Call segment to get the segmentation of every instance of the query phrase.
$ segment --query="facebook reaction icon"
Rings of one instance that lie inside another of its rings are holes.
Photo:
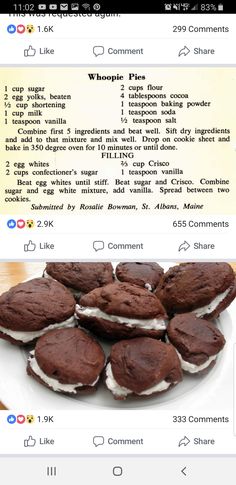
[[[14,219],[10,219],[7,221],[7,225],[9,229],[13,229],[15,228],[17,223],[16,222]]]
[[[12,24],[10,24],[9,26],[8,24],[7,31],[9,34],[14,34],[16,31],[16,26]]]
[[[7,418],[7,422],[10,424],[14,424],[16,421],[16,416],[14,415],[8,415]]]

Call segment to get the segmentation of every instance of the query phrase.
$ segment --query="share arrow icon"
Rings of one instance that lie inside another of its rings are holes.
[[[181,49],[178,54],[179,57],[183,55],[186,56],[190,53],[190,49],[186,46],[183,46],[185,47]]]
[[[186,447],[190,442],[189,438],[187,436],[183,436],[185,437],[180,440],[178,445],[179,447],[184,446]]]
[[[179,252],[183,250],[186,251],[190,248],[190,244],[186,241],[182,242],[184,243],[181,243],[178,249]]]

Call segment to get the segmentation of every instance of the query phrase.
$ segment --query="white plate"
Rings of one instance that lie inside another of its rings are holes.
[[[227,311],[223,312],[216,323],[218,327],[224,334],[227,344],[217,359],[216,365],[206,376],[202,377],[184,375],[183,381],[174,388],[167,392],[151,398],[143,399],[139,399],[129,398],[125,401],[115,401],[110,393],[101,382],[96,394],[72,397],[56,393],[39,384],[32,378],[26,375],[27,353],[23,348],[19,348],[12,345],[5,341],[0,339],[0,400],[10,409],[16,408],[29,409],[52,409],[56,410],[81,409],[99,409],[103,408],[112,409],[137,409],[150,408],[154,409],[161,406],[162,409],[169,408],[172,403],[175,407],[179,407],[190,394],[193,402],[196,395],[197,401],[201,401],[201,395],[208,393],[210,384],[217,381],[219,384],[224,382],[224,376],[229,375],[229,362],[228,353],[231,353],[232,331],[232,323],[231,306]],[[109,352],[109,344],[101,342],[107,355]],[[220,391],[223,392],[222,386]],[[172,266],[169,262],[168,266]]]

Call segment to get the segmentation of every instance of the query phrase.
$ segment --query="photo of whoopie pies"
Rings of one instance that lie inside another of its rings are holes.
[[[4,262],[0,268],[0,408],[14,409],[16,396],[22,409],[30,404],[32,409],[80,409],[90,406],[94,408],[143,409],[147,406],[156,410],[170,407],[172,399],[176,410],[192,401],[211,410],[214,401],[222,406],[226,398],[229,403],[229,379],[233,364],[229,353],[235,340],[235,329],[234,322],[236,289],[235,277],[236,263],[215,262],[163,263],[145,262],[131,262],[110,263],[90,262],[48,262]]]
[[[207,372],[215,365],[218,354],[223,348],[225,344],[225,341],[224,337],[218,328],[211,322],[197,317],[192,313],[186,313],[175,316],[170,322],[167,329],[168,340],[175,348],[180,359],[182,369],[189,374],[199,375]]]
[[[178,356],[173,346],[169,344],[153,339],[146,337],[120,341],[112,346],[110,356],[105,371],[105,380],[107,388],[112,392],[114,399],[123,400],[132,395],[142,397],[152,396],[165,391],[178,384],[182,379],[182,372]]]
[[[39,338],[36,344],[35,350],[30,353],[28,361],[27,373],[41,383],[54,391],[69,394],[76,394],[80,392],[89,393],[96,390],[97,384],[105,365],[105,355],[101,346],[97,341],[83,330],[75,328],[53,330]]]
[[[15,286],[0,296],[0,338],[7,340],[13,344],[21,345],[30,343],[48,331],[54,328],[60,328],[74,326],[76,322],[74,318],[75,300],[73,296],[69,290],[57,281],[41,278],[37,278],[21,283]]]
[[[116,276],[118,280],[122,282],[126,282],[131,283],[143,287],[152,291],[156,288],[160,281],[161,277],[164,273],[163,268],[158,264],[154,262],[124,262],[118,264],[116,268]]]
[[[226,309],[236,296],[236,283],[234,271],[230,265],[226,263],[218,263],[214,262],[204,263],[184,263],[170,268],[164,275],[155,293],[163,304],[167,312],[171,316],[181,313],[194,312],[197,317],[201,317],[210,320],[217,317],[222,311]]]
[[[111,263],[101,263],[97,262],[93,263],[68,262],[68,263],[53,262],[46,264],[43,276],[55,279],[70,289],[73,293],[77,301],[78,301],[81,296],[95,289],[113,282],[114,277],[113,272],[113,267]]]
[[[155,338],[161,338],[166,330],[166,320],[167,316],[164,308],[156,296],[146,289],[127,283],[119,283],[117,282],[94,290],[80,298],[80,304],[76,304],[76,313],[79,325],[86,328],[95,334],[105,339],[114,340],[126,338],[131,338],[139,336],[147,336]]]

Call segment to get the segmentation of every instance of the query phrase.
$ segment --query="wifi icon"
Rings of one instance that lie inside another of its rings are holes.
[[[90,11],[90,4],[86,3],[82,4],[82,6],[84,9],[85,10]]]

